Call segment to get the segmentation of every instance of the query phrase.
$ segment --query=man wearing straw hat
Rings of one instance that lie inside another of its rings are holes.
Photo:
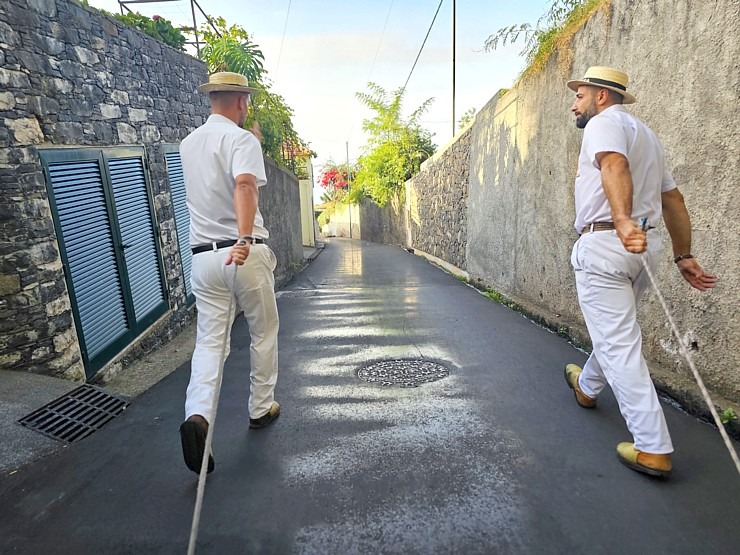
[[[197,309],[197,335],[185,405],[186,419],[180,427],[183,456],[189,469],[199,474],[203,459],[207,430],[212,417],[211,411],[225,342],[224,359],[228,356],[231,326],[237,311],[229,312],[232,295],[248,321],[250,334],[251,384],[249,402],[250,428],[262,428],[278,417],[281,408],[274,400],[274,390],[278,373],[277,358],[278,315],[274,291],[275,256],[266,243],[269,236],[258,207],[259,189],[267,183],[258,127],[247,132],[243,127],[247,117],[250,95],[256,91],[242,75],[229,72],[211,74],[208,83],[200,86],[199,91],[210,94],[211,114],[206,122],[182,141],[180,148],[190,220],[190,242],[193,252],[191,282]],[[213,471],[214,463],[210,453],[208,471]]]
[[[643,267],[643,258],[653,271],[657,266],[661,250],[661,236],[653,227],[662,215],[673,245],[673,262],[689,284],[702,292],[715,286],[717,278],[703,270],[691,253],[691,224],[682,196],[665,164],[663,147],[652,131],[622,107],[637,101],[627,90],[628,75],[615,69],[597,66],[589,68],[582,80],[571,80],[566,85],[577,94],[571,109],[576,118],[576,126],[584,131],[575,185],[576,218],[575,227],[581,236],[574,246],[571,260],[575,273],[579,301],[593,344],[593,351],[583,368],[570,364],[566,366],[565,377],[579,405],[585,408],[595,408],[599,393],[609,383],[634,441],[617,445],[618,459],[632,469],[652,475],[667,476],[672,468],[670,454],[673,448],[666,422],[643,356],[641,332],[636,320],[636,304],[650,281]]]

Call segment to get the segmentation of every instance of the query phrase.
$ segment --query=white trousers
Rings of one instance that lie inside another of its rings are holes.
[[[191,375],[186,395],[185,412],[186,418],[198,414],[211,421],[211,410],[216,388],[223,341],[227,337],[224,361],[229,356],[231,328],[238,311],[243,311],[248,323],[251,340],[250,350],[251,372],[250,394],[248,407],[250,418],[259,418],[268,412],[274,399],[274,392],[278,371],[278,354],[277,341],[279,321],[274,290],[275,255],[266,244],[251,245],[249,256],[243,266],[224,265],[229,252],[229,248],[195,254],[192,259],[191,286],[196,299],[197,315],[197,337],[191,365]],[[232,292],[235,268],[237,273],[231,319],[227,321],[227,313]]]
[[[642,355],[642,335],[636,318],[637,303],[649,284],[649,279],[642,264],[641,255],[626,252],[615,231],[598,231],[581,236],[573,248],[571,260],[575,273],[579,302],[593,345],[593,350],[584,367],[579,382],[580,388],[588,397],[596,398],[607,384],[611,386],[629,430],[633,437],[636,449],[653,454],[666,454],[674,451],[662,410],[646,363]],[[646,256],[651,270],[655,270],[661,249],[661,236],[654,230],[648,232],[648,248]]]

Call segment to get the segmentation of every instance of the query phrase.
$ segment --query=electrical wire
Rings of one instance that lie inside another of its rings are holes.
[[[284,41],[286,33],[290,12],[291,10],[292,0],[289,0],[288,8],[287,10],[285,22],[282,36],[278,59],[275,70],[275,76],[277,75],[280,64],[283,48]]]
[[[391,0],[387,15],[385,21],[384,25],[375,55],[367,80],[370,81],[377,59],[383,40],[391,12],[393,6],[394,0]]]
[[[430,25],[426,35],[419,51],[409,74],[403,87],[401,89],[405,91],[407,85],[414,70],[428,38],[444,0],[440,0],[439,4],[436,11],[433,19]]]
[[[390,4],[382,31],[376,51],[367,80],[369,82],[372,76],[379,52],[382,44],[389,19],[394,2],[394,0],[391,0]],[[347,143],[351,135],[355,128],[356,122],[353,122],[347,135]]]

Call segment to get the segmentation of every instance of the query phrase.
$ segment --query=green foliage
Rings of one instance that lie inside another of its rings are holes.
[[[523,39],[524,47],[521,53],[525,58],[527,66],[531,69],[537,69],[543,66],[552,52],[572,35],[596,10],[609,3],[611,0],[551,0],[549,10],[533,25],[526,23],[522,23],[502,28],[492,35],[485,41],[484,50],[488,52]]]
[[[292,119],[294,112],[287,104],[282,96],[271,92],[268,88],[264,88],[254,95],[252,102],[252,108],[246,123],[246,127],[250,127],[253,122],[257,121],[260,125],[263,136],[262,146],[264,151],[281,166],[290,166],[294,171],[298,168],[292,163],[296,157],[291,155],[298,151],[307,151],[308,156],[314,154],[306,149],[293,126]]]
[[[322,195],[322,200],[326,202],[336,201],[343,202],[347,201],[349,197],[351,182],[355,180],[357,172],[357,168],[350,167],[346,164],[338,164],[330,160],[322,168],[318,183],[326,191]]]
[[[476,108],[472,107],[467,110],[467,111],[463,113],[458,123],[458,130],[462,129],[467,125],[474,120],[476,112]]]
[[[246,76],[250,84],[260,83],[266,72],[264,68],[264,55],[257,45],[252,42],[246,30],[237,25],[228,26],[222,17],[210,17],[211,21],[219,32],[217,32],[208,24],[202,26],[200,30],[201,35],[199,39],[206,43],[200,52],[200,57],[208,66],[209,72],[230,71]]]
[[[266,77],[267,73],[264,67],[264,56],[257,44],[253,43],[247,31],[238,25],[228,26],[223,17],[209,17],[216,29],[205,23],[199,30],[199,39],[205,43],[200,52],[201,59],[207,63],[209,72],[228,71],[245,75],[251,85],[259,90],[252,97],[252,105],[245,127],[250,128],[255,120],[259,123],[263,137],[262,146],[265,153],[281,166],[288,167],[301,179],[308,176],[305,166],[305,160],[315,155],[300,138],[293,126],[292,118],[294,113],[283,97],[270,91],[270,84]]]
[[[733,421],[738,420],[738,417],[733,408],[727,408],[722,411],[719,415],[722,424],[726,425]]]
[[[368,83],[369,93],[356,93],[357,98],[375,113],[374,118],[363,121],[363,129],[369,133],[368,153],[360,158],[358,162],[359,169],[350,194],[350,200],[356,202],[364,196],[368,196],[382,206],[399,193],[405,182],[420,171],[421,163],[433,155],[436,148],[431,139],[431,134],[420,126],[419,119],[434,99],[429,99],[413,112],[406,121],[401,115],[404,90],[398,89],[389,95],[383,88],[373,83]]]
[[[185,36],[167,20],[155,14],[152,18],[136,13],[129,13],[124,15],[118,14],[113,14],[113,17],[125,24],[136,28],[158,40],[176,49],[182,50],[186,40]]]

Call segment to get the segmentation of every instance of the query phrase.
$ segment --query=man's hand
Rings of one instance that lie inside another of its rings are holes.
[[[678,261],[677,266],[681,274],[690,285],[700,291],[705,291],[716,286],[718,280],[717,276],[707,273],[694,258],[688,258]]]
[[[647,233],[643,230],[633,221],[627,219],[619,222],[615,222],[615,228],[620,239],[625,249],[630,252],[639,254],[645,252],[647,248]]]
[[[232,262],[239,266],[244,264],[249,255],[250,249],[250,244],[248,243],[240,244],[238,243],[232,246],[229,254],[226,260],[225,264],[229,266]]]

